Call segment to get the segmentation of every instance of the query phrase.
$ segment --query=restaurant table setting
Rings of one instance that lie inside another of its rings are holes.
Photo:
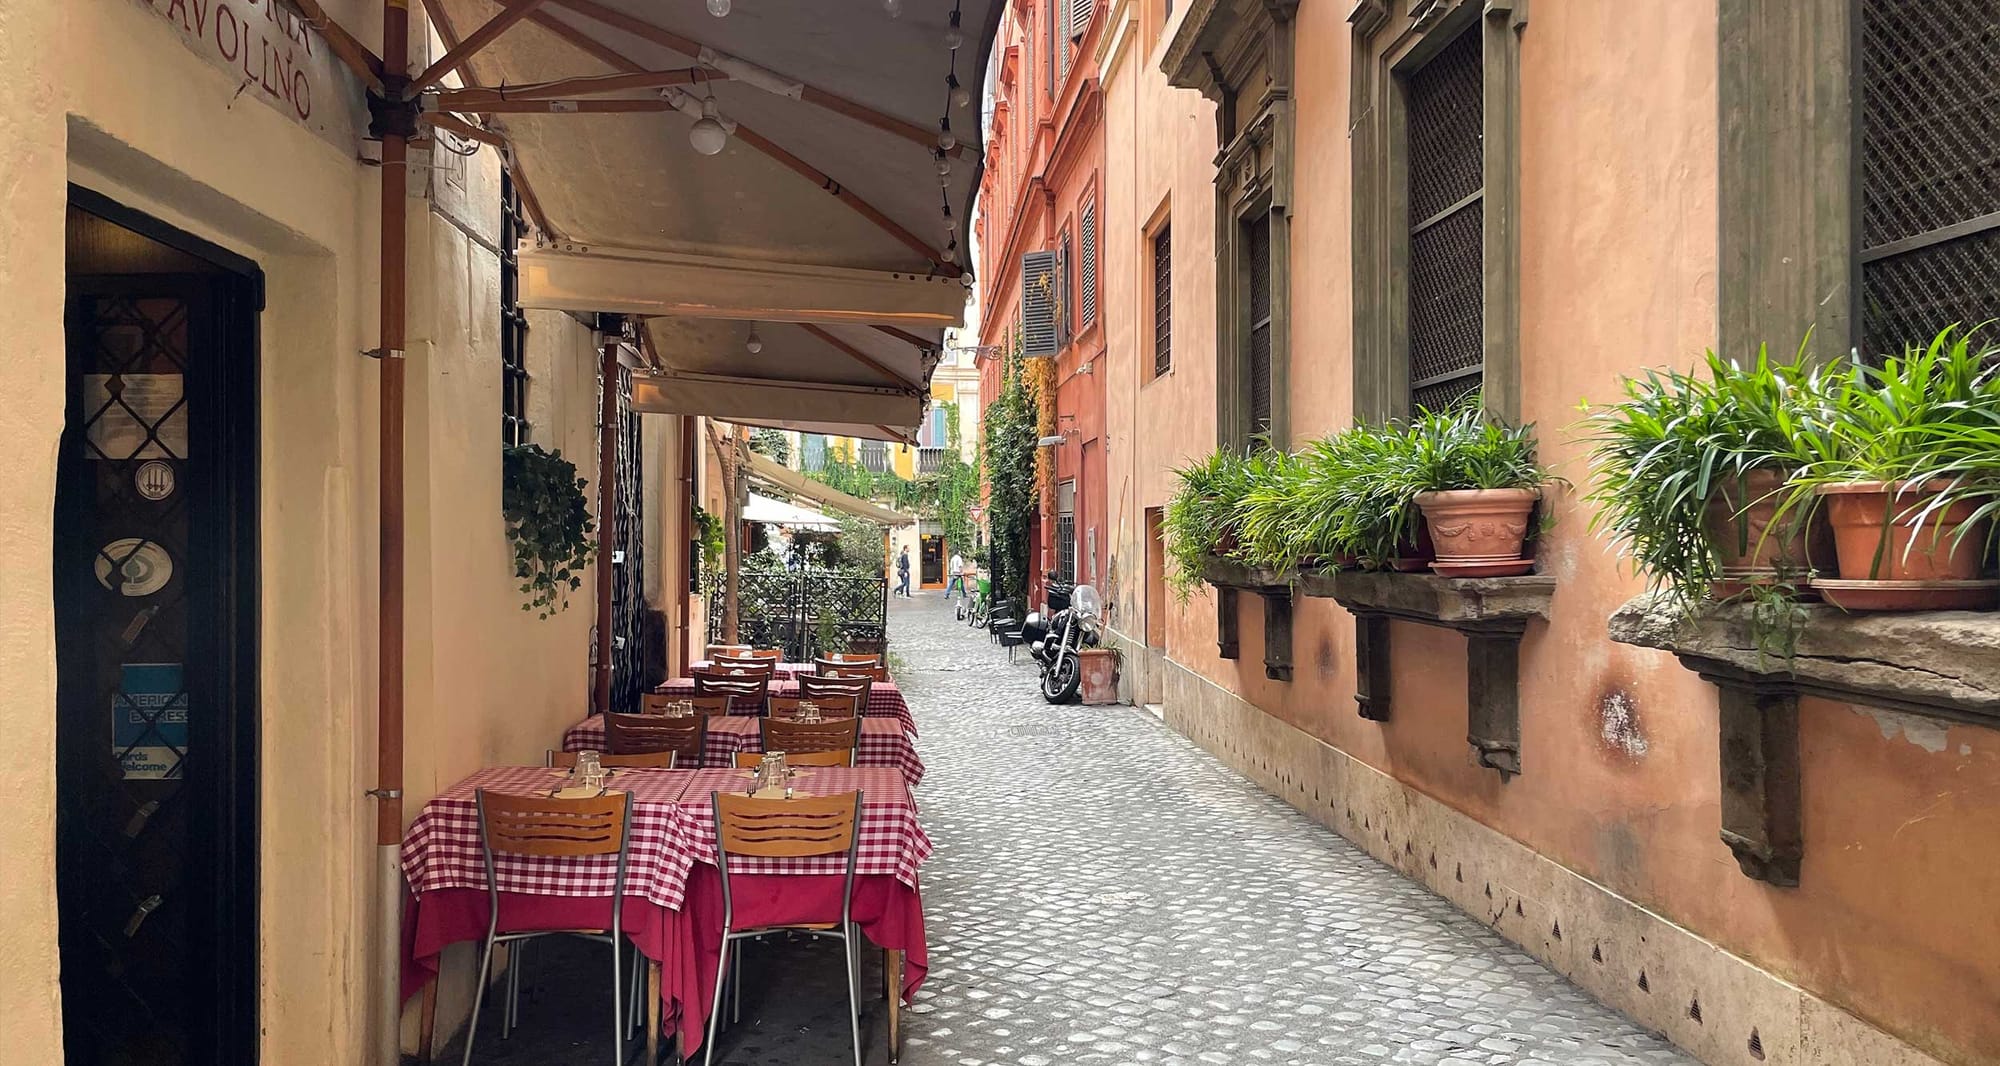
[[[893,680],[883,681],[877,680],[870,685],[866,705],[861,709],[864,717],[892,717],[914,737],[917,733],[913,717],[899,688]],[[674,697],[691,697],[695,695],[695,680],[691,677],[668,679],[654,688],[654,693]],[[796,697],[800,695],[800,686],[796,679],[773,678],[767,694],[776,697]]]
[[[716,792],[751,793],[759,783],[757,771],[745,769],[664,770],[615,768],[603,771],[605,788],[631,794],[631,823],[623,928],[632,942],[661,968],[661,1006],[686,1055],[700,1043],[711,997],[721,934],[721,898],[711,797]],[[476,803],[476,790],[547,795],[576,784],[571,771],[536,767],[493,767],[476,772],[425,804],[403,838],[400,861],[412,895],[404,920],[403,994],[416,994],[436,975],[441,953],[450,942],[479,940],[486,932],[489,909]],[[904,1000],[914,994],[928,968],[917,871],[933,850],[901,771],[890,767],[793,768],[785,779],[793,796],[863,793],[853,915],[870,942],[891,952]],[[608,927],[616,856],[533,857],[496,854],[495,873],[504,925],[517,930]],[[738,926],[804,920],[838,910],[844,868],[844,857],[734,858],[731,870]]]
[[[920,786],[926,769],[909,734],[891,717],[862,717],[855,762],[859,766],[891,767],[900,771],[909,787]],[[731,766],[737,753],[762,751],[762,717],[747,715],[716,715],[707,720],[703,764],[704,768],[725,768]],[[561,749],[568,752],[605,751],[605,721],[601,715],[590,715],[573,724],[565,732]]]

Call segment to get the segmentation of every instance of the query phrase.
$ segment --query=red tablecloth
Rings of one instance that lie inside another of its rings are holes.
[[[893,680],[872,682],[862,714],[866,717],[893,717],[914,736],[916,732],[913,718],[899,688]],[[691,697],[695,694],[693,678],[678,678],[665,681],[655,687],[654,692],[675,697]],[[773,679],[768,692],[773,696],[790,697],[799,695],[799,686],[796,680]]]
[[[863,717],[856,758],[857,765],[895,768],[902,772],[906,783],[913,787],[922,784],[924,766],[909,735],[896,720],[886,717]],[[760,718],[746,715],[712,716],[708,721],[703,763],[706,768],[732,767],[735,754],[746,751],[762,751]],[[605,726],[602,716],[591,715],[570,726],[563,738],[563,751],[604,750]]]
[[[645,955],[662,963],[664,1007],[677,1021],[684,1052],[700,1043],[722,929],[719,876],[715,869],[711,793],[742,788],[750,782],[748,771],[719,770],[622,772],[611,780],[633,794],[631,854],[623,919],[626,933]],[[414,896],[404,920],[404,993],[413,994],[436,972],[438,955],[448,943],[484,937],[488,907],[473,795],[477,788],[522,792],[553,786],[555,774],[541,768],[501,767],[479,771],[425,805],[403,840],[402,862]],[[916,807],[900,772],[887,768],[817,768],[804,770],[794,786],[802,794],[864,793],[854,916],[872,943],[906,953],[904,997],[914,994],[927,968],[917,870],[932,848],[916,819]],[[504,929],[602,928],[607,925],[614,864],[595,858],[533,859],[503,856],[496,861]],[[740,926],[837,916],[843,857],[739,860],[731,864]]]

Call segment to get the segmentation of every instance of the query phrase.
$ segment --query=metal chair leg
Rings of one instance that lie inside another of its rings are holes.
[[[462,1066],[469,1066],[472,1056],[477,1026],[490,973],[494,944],[490,933],[482,945],[481,960],[475,988],[475,998],[468,1022]]]
[[[624,991],[621,964],[624,947],[614,932],[611,945],[614,1054],[614,1066],[624,1066],[626,1036],[626,1020],[622,998]]]
[[[743,982],[742,977],[742,941],[735,941],[733,947],[733,956],[729,970],[731,991],[731,1002],[730,1025],[740,1024],[741,995]]]
[[[855,1066],[863,1066],[860,1020],[858,981],[856,969],[857,963],[855,939],[845,931],[842,936],[843,944],[847,959],[847,983],[850,1002],[850,1014]]]
[[[521,969],[526,941],[518,941],[509,944],[506,981],[506,1002],[503,1010],[501,1036],[503,1040],[508,1039],[513,1029],[518,1026],[518,1010]]]
[[[705,1042],[704,1066],[712,1066],[716,1039],[719,1031],[724,991],[724,981],[729,970],[732,942],[725,941],[719,953],[716,977]]]
[[[629,988],[628,1008],[629,1028],[634,1031],[638,1030],[643,1021],[643,992],[646,964],[642,954],[634,944],[631,954],[631,980]]]

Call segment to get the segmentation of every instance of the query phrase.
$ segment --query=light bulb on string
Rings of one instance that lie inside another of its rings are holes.
[[[941,119],[940,126],[940,131],[937,138],[937,144],[940,150],[948,153],[957,147],[957,138],[950,128],[948,119]]]
[[[763,349],[763,343],[754,323],[752,323],[745,347],[750,354],[759,354]]]
[[[690,127],[689,136],[690,144],[698,153],[711,156],[720,153],[726,145],[728,138],[727,131],[718,119],[715,100],[711,97],[702,101],[702,116]]]
[[[893,19],[901,16],[903,9],[903,0],[884,0],[884,9],[888,16]]]
[[[941,150],[934,153],[935,167],[936,173],[941,177],[949,177],[952,171],[952,165],[949,156]]]
[[[944,43],[947,48],[954,51],[961,47],[964,42],[964,35],[960,27],[960,12],[955,9],[950,15],[948,27],[944,34]]]
[[[946,247],[942,253],[942,258],[945,263],[952,264],[956,264],[958,256],[955,242]]]
[[[963,108],[970,104],[970,91],[957,80],[954,73],[948,74],[947,81],[950,99],[953,106]]]
[[[730,12],[732,5],[732,0],[707,0],[706,6],[711,15],[718,18],[727,16]]]

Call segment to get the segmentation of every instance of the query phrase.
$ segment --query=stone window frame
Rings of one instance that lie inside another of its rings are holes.
[[[1409,228],[1404,100],[1405,79],[1465,31],[1481,34],[1484,91],[1482,269],[1482,392],[1486,408],[1506,421],[1521,418],[1520,345],[1520,41],[1528,20],[1528,0],[1355,0],[1348,17],[1352,33],[1350,116],[1352,173],[1353,401],[1355,418],[1374,420],[1409,414],[1408,275]]]
[[[1248,270],[1244,237],[1247,221],[1270,214],[1270,440],[1282,448],[1290,443],[1289,393],[1291,208],[1295,150],[1294,107],[1295,16],[1299,0],[1192,0],[1160,63],[1172,86],[1195,89],[1216,102],[1218,152],[1215,158],[1216,364],[1216,429],[1218,446],[1239,450],[1250,445]],[[1266,79],[1260,87],[1247,82],[1260,71]]]

